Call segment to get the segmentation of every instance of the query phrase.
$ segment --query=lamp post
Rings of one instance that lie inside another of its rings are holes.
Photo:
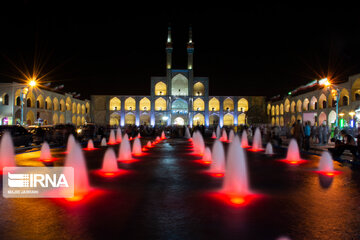
[[[21,110],[21,119],[20,123],[22,127],[24,124],[24,100],[26,100],[26,97],[29,91],[29,88],[27,87],[25,87],[21,89],[20,94]],[[27,84],[31,89],[37,85],[36,81],[35,79],[31,79]]]
[[[336,117],[335,126],[338,127],[339,127],[339,118],[338,120],[339,112],[339,103],[340,89],[339,87],[334,85],[329,82],[328,78],[324,78],[324,79],[319,80],[319,84],[322,85],[327,86],[325,87],[330,88],[332,89],[331,94],[333,94],[335,98],[336,108]]]

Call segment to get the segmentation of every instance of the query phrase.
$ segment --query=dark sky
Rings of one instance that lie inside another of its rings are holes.
[[[43,2],[24,1],[10,6],[1,6],[0,23],[1,34],[0,41],[0,76],[3,81],[20,76],[13,64],[22,69],[32,69],[34,60],[43,67],[40,75],[48,73],[43,81],[51,81],[53,86],[64,83],[66,91],[79,92],[84,97],[94,94],[150,94],[150,76],[165,76],[165,47],[167,28],[170,21],[172,27],[174,47],[173,56],[174,68],[186,68],[186,46],[189,24],[193,25],[193,40],[195,44],[194,63],[194,76],[208,76],[210,80],[210,95],[261,95],[272,96],[285,93],[300,85],[329,74],[336,80],[344,80],[351,74],[360,72],[360,9],[347,5],[322,6],[306,5],[300,6],[252,4],[226,8],[200,8],[189,5],[178,7],[139,8],[139,6],[120,6],[101,3],[67,4],[60,1],[56,4]]]

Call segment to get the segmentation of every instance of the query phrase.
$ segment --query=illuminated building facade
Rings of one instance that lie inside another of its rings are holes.
[[[20,124],[21,114],[21,99],[20,94],[24,94],[23,89],[27,87],[26,95],[24,96],[23,113],[23,119],[24,125],[43,124],[62,124],[71,123],[77,126],[85,124],[87,122],[91,122],[90,115],[90,101],[77,99],[71,94],[37,88],[32,89],[20,83],[12,82],[14,83],[0,83],[0,121],[1,125]]]
[[[192,27],[189,28],[189,39],[187,43],[187,69],[174,69],[172,65],[172,58],[173,46],[171,36],[171,29],[169,26],[166,44],[166,76],[158,76],[151,77],[151,94],[147,96],[107,95],[91,95],[92,107],[92,118],[95,123],[103,125],[146,125],[203,125],[208,126],[212,125],[229,126],[239,125],[247,123],[247,111],[254,105],[258,105],[264,108],[265,113],[265,98],[256,96],[209,96],[209,81],[208,77],[198,77],[194,76],[194,67],[193,63],[194,45],[192,37]]]
[[[301,122],[310,121],[312,125],[317,125],[326,124],[330,127],[334,127],[336,120],[336,103],[338,98],[338,116],[339,126],[343,127],[347,126],[354,127],[360,118],[360,73],[349,77],[347,81],[334,85],[339,90],[339,94],[333,90],[316,82],[306,86],[303,86],[291,92],[286,97],[275,97],[267,103],[267,114],[272,125],[285,126],[292,125],[296,120],[300,120]]]

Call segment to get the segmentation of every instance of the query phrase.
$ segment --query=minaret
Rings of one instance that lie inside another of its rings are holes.
[[[171,69],[172,67],[172,51],[173,51],[171,35],[171,28],[169,25],[168,29],[168,33],[166,47],[167,60],[166,61],[166,67],[167,69]]]
[[[193,69],[193,56],[194,48],[194,44],[192,40],[192,27],[190,24],[189,31],[189,40],[187,44],[188,61],[188,69]]]

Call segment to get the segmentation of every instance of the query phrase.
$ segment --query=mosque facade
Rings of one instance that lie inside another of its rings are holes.
[[[187,53],[187,69],[174,69],[172,64],[173,46],[171,35],[171,29],[169,26],[167,35],[166,48],[166,76],[155,76],[151,77],[151,95],[130,96],[128,95],[91,95],[92,113],[92,119],[96,124],[105,125],[117,125],[115,126],[136,125],[199,125],[212,126],[210,125],[233,126],[247,124],[249,109],[256,107],[264,109],[264,115],[266,110],[266,106],[265,97],[259,96],[209,96],[209,78],[194,76],[194,66],[193,62],[194,50],[194,43],[192,37],[192,27],[189,28],[189,39],[186,45]]]

